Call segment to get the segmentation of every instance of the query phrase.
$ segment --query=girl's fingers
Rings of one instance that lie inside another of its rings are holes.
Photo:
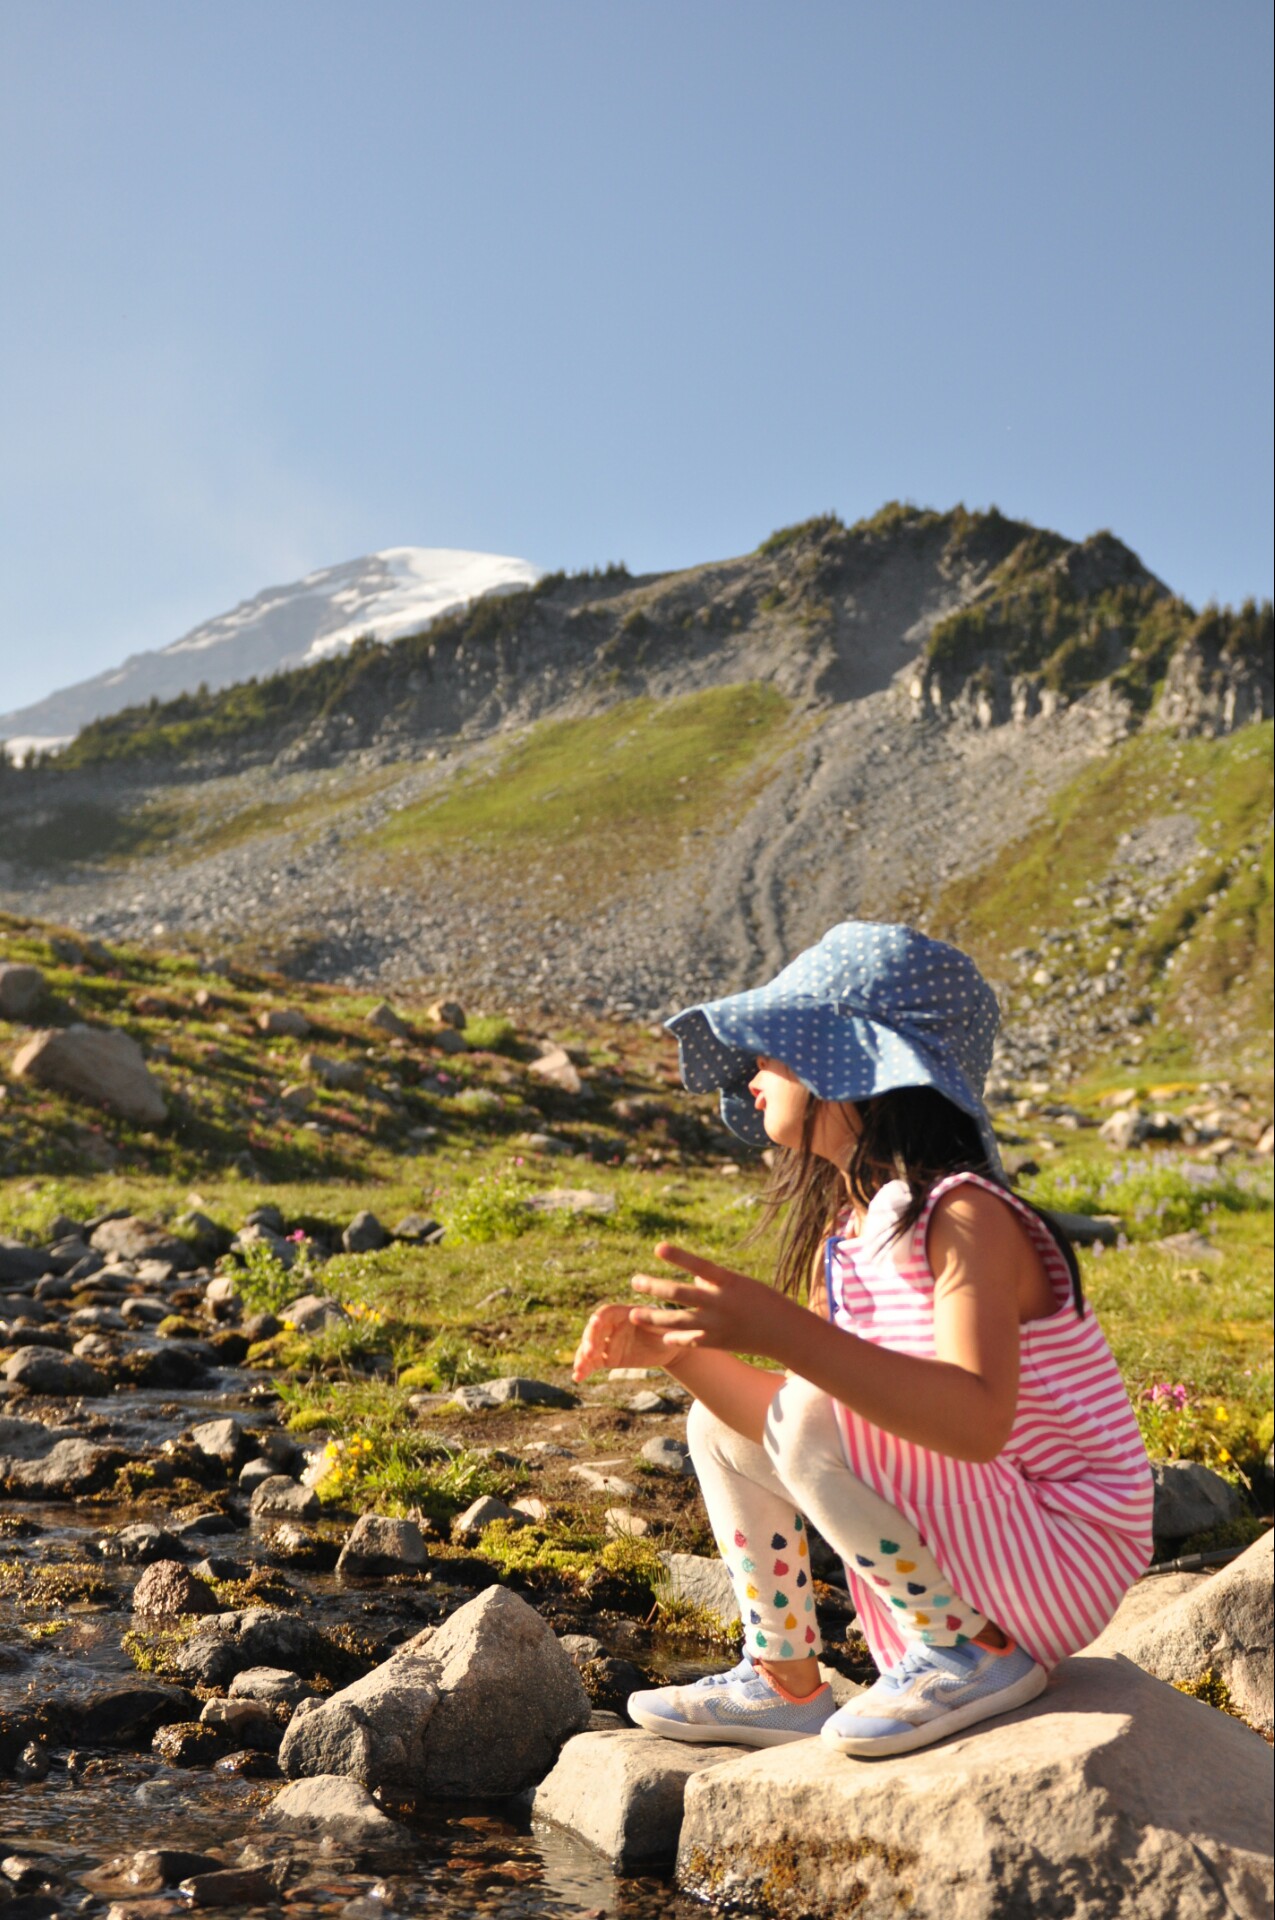
[[[662,1333],[681,1328],[702,1328],[702,1321],[694,1311],[678,1311],[649,1308],[634,1308],[630,1316],[634,1324],[651,1328]]]
[[[643,1275],[638,1275],[630,1282],[634,1290],[653,1299],[665,1301],[679,1305],[703,1305],[708,1294],[705,1288]]]
[[[711,1283],[720,1285],[748,1278],[732,1269],[725,1268],[693,1252],[662,1241],[655,1248],[656,1256],[666,1262]]]

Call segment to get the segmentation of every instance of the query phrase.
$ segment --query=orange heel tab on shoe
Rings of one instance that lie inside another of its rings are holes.
[[[783,1686],[769,1669],[758,1662],[757,1669],[768,1685],[782,1699],[790,1704],[803,1705],[817,1697],[819,1693],[827,1690],[828,1682],[821,1682],[820,1686],[805,1695],[798,1695],[791,1692]]]

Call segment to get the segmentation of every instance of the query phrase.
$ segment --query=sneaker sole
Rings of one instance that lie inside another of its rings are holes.
[[[785,1730],[677,1722],[630,1707],[629,1715],[638,1727],[664,1738],[690,1744],[727,1744],[755,1748],[771,1747],[819,1737],[818,1728],[809,1733]]]
[[[939,1741],[983,1720],[999,1716],[1026,1704],[1040,1695],[1048,1684],[1048,1672],[1037,1666],[1013,1686],[945,1714],[940,1718],[892,1735],[858,1738],[831,1733],[824,1729],[819,1734],[825,1745],[845,1755],[860,1758],[888,1757],[909,1752]]]

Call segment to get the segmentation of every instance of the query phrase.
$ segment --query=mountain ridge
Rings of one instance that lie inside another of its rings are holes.
[[[911,698],[928,713],[967,712],[984,725],[1047,712],[1108,682],[1136,721],[1201,619],[1109,533],[1076,543],[991,512],[937,512],[893,505],[849,529],[828,515],[773,535],[750,555],[635,579],[620,567],[583,575],[546,574],[535,586],[448,616],[386,648],[358,645],[344,657],[209,695],[187,695],[159,711],[130,709],[86,728],[66,755],[68,766],[128,760],[229,767],[256,753],[315,766],[369,750],[393,757],[417,742],[495,729],[641,692],[660,697],[701,684],[766,678],[803,703],[841,702],[884,689],[909,666]],[[1272,711],[1268,613],[1211,613],[1216,643],[1210,671],[1228,682],[1199,697],[1218,711],[1231,699],[1229,725]],[[1193,724],[1179,698],[1179,724]]]
[[[651,1016],[765,975],[838,918],[904,918],[973,944],[1012,985],[1019,965],[976,914],[983,894],[1015,902],[1015,873],[1066,873],[1076,898],[1104,886],[1125,855],[1075,824],[1114,810],[1105,770],[1120,768],[1124,830],[1183,849],[1181,878],[1148,878],[1146,936],[1116,986],[1054,1011],[1030,1046],[1135,1044],[1151,973],[1176,942],[1219,940],[1234,958],[1209,969],[1206,999],[1241,978],[1245,1013],[1216,1030],[1267,1044],[1251,986],[1269,971],[1269,827],[1250,739],[1269,738],[1271,607],[1192,610],[1109,533],[1074,542],[998,515],[892,507],[851,529],[829,516],[778,532],[751,554],[666,575],[553,575],[386,646],[365,643],[302,670],[94,723],[53,763],[0,776],[0,902],[112,939],[162,937],[196,949],[266,953],[295,974],[392,988],[423,982],[479,999]],[[1180,743],[1201,742],[1210,784],[1243,792],[1242,823],[1216,846]],[[1035,905],[1016,938],[1024,950],[1068,934],[1072,896],[1032,883]],[[1069,849],[1088,848],[1073,877]]]

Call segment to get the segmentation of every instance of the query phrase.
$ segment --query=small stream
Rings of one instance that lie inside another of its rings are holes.
[[[317,1627],[352,1626],[378,1657],[471,1597],[473,1587],[449,1584],[446,1560],[416,1580],[343,1582],[330,1569],[342,1528],[307,1526],[304,1551],[281,1550],[275,1525],[249,1522],[245,1504],[211,1492],[203,1522],[163,1512],[155,1505],[66,1499],[0,1500],[0,1722],[55,1701],[73,1718],[108,1690],[144,1679],[120,1643],[133,1621],[129,1600],[143,1566],[111,1557],[110,1538],[140,1520],[175,1532],[192,1571],[241,1580],[257,1569],[280,1571],[296,1594],[294,1605]],[[61,1742],[22,1755],[0,1781],[0,1910],[10,1916],[102,1915],[116,1899],[118,1918],[184,1911],[188,1903],[173,1889],[140,1905],[85,1888],[84,1877],[119,1855],[154,1847],[214,1853],[227,1865],[238,1864],[245,1844],[284,1856],[293,1844],[253,1830],[256,1818],[277,1791],[278,1778],[241,1777],[231,1756],[211,1766],[173,1767],[157,1757],[146,1738],[129,1751]],[[411,1829],[414,1850],[386,1872],[328,1845],[326,1862],[311,1844],[277,1899],[255,1910],[361,1920],[401,1915],[588,1916],[642,1920],[705,1912],[659,1877],[617,1878],[600,1856],[563,1833],[533,1824],[521,1803],[447,1804],[392,1812]],[[153,1458],[195,1422],[230,1414],[259,1431],[277,1425],[276,1401],[267,1379],[240,1368],[211,1369],[206,1384],[180,1392],[130,1390],[79,1401],[10,1394],[6,1414],[72,1431],[139,1461]],[[589,1633],[659,1677],[691,1678],[722,1660],[708,1648],[661,1644],[637,1623],[589,1614],[553,1624]],[[36,1608],[13,1577],[19,1568],[63,1572],[73,1584],[96,1580],[107,1591],[56,1598]],[[159,1344],[146,1334],[128,1347]],[[209,1911],[243,1912],[236,1902]]]

